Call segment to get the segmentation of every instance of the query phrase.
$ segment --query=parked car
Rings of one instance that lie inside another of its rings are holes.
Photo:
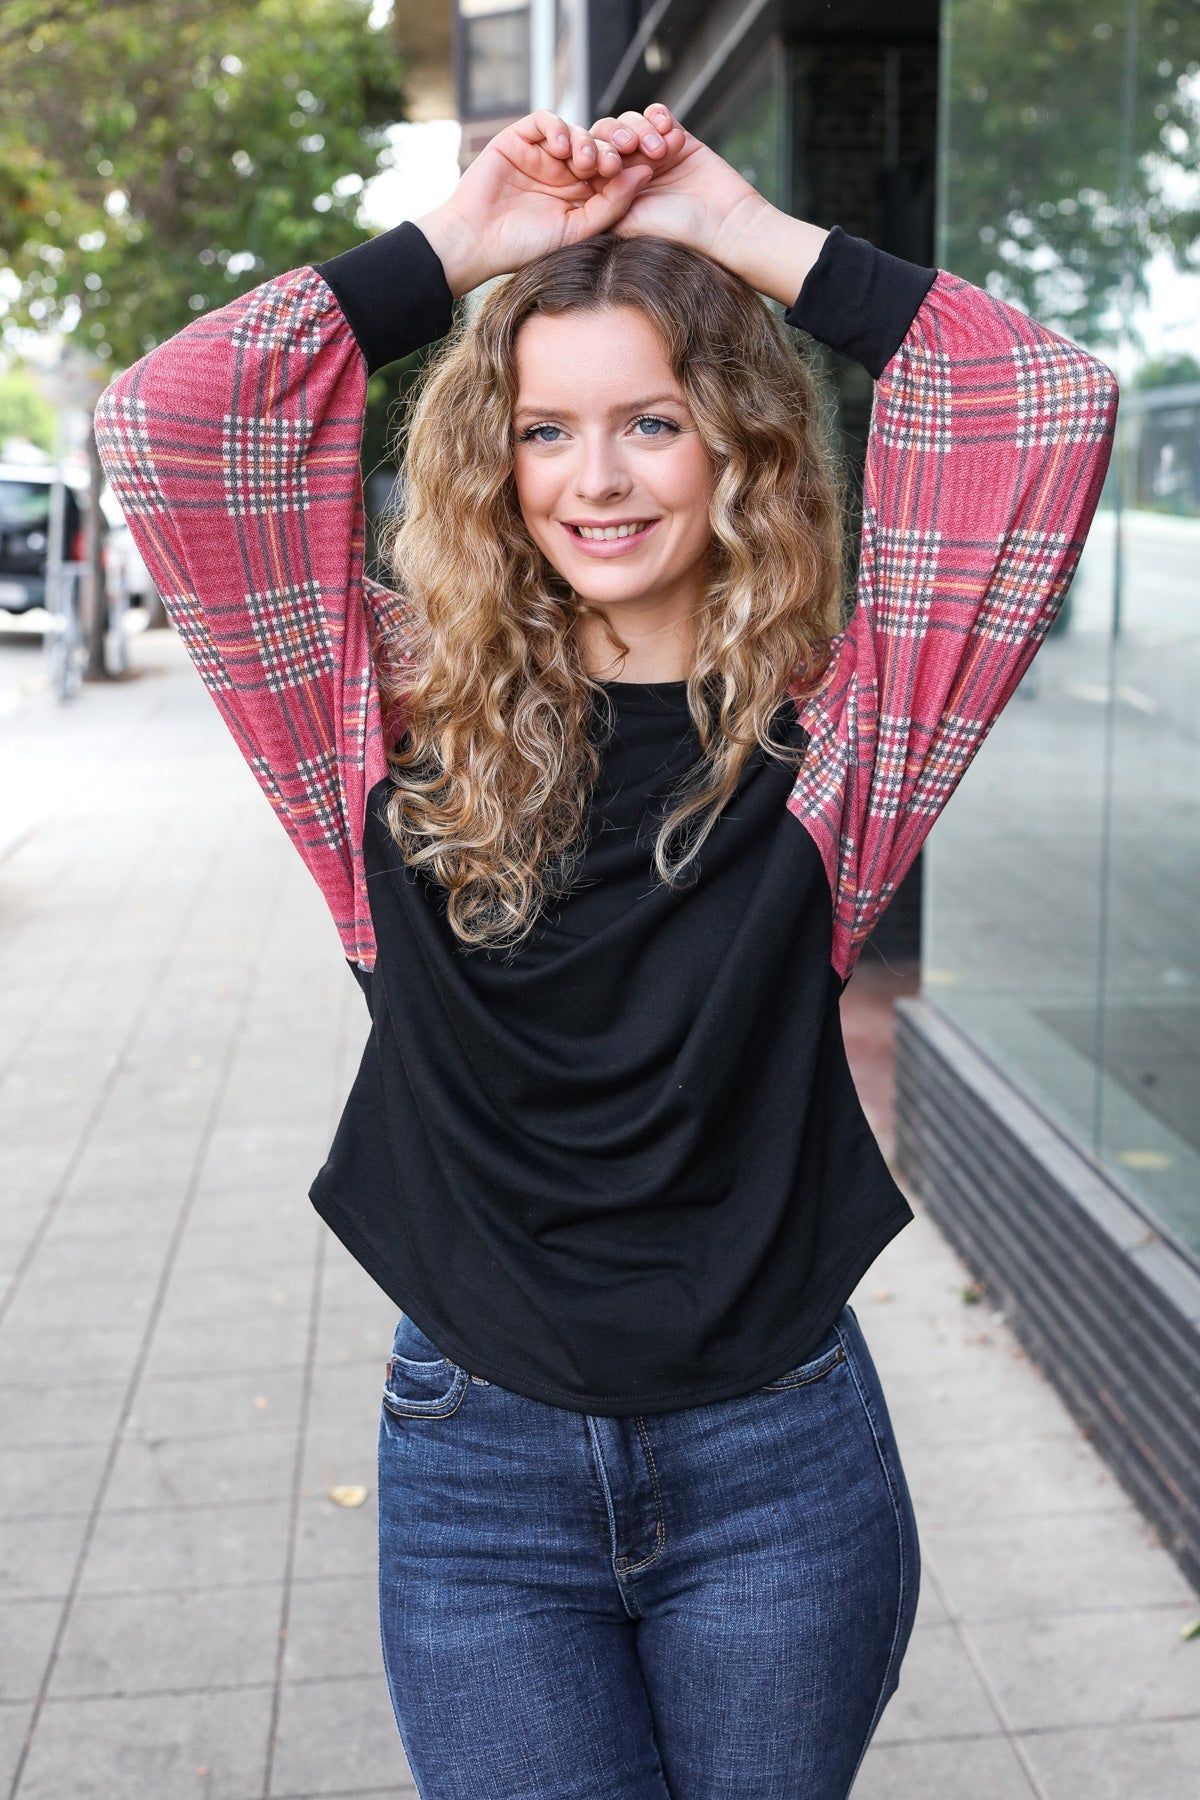
[[[49,464],[0,462],[0,608],[17,614],[44,605],[53,470]],[[64,469],[65,496],[62,552],[64,560],[81,561],[84,551],[83,509],[86,504],[87,475],[79,469]]]

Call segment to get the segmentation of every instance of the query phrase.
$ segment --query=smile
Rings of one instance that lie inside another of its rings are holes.
[[[660,521],[656,519],[601,526],[588,526],[564,525],[576,546],[589,555],[610,556],[622,554],[644,542]]]

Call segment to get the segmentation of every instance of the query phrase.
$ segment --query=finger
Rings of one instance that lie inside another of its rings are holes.
[[[572,241],[582,239],[611,228],[624,216],[636,195],[653,177],[653,168],[645,162],[624,168],[610,179],[581,206],[570,214]]]
[[[606,138],[601,135],[593,127],[592,136],[596,144],[598,156],[598,172],[601,177],[607,178],[617,173],[622,168],[623,160],[621,155]]]
[[[656,102],[646,106],[645,116],[654,129],[665,138],[672,129],[683,130],[682,126],[675,120],[669,108],[664,103]]]
[[[621,114],[613,138],[613,143],[627,155],[636,147],[650,157],[661,157],[666,152],[666,143],[663,136],[644,114],[633,110]],[[626,132],[633,134],[628,142],[624,136]]]
[[[608,115],[598,120],[591,127],[592,135],[613,144],[620,151],[627,151],[636,147],[636,138],[623,127],[615,116]],[[617,143],[618,134],[623,141]]]
[[[570,156],[572,148],[570,130],[565,121],[550,109],[541,109],[515,122],[511,128],[529,144],[542,144],[555,156],[565,160]]]
[[[598,145],[592,134],[577,126],[570,126],[571,146],[570,167],[573,173],[583,179],[589,179],[600,173],[611,174],[620,166],[620,158],[610,145]]]

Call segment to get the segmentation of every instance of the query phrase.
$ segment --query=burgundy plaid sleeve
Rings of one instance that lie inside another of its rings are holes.
[[[95,417],[101,458],[135,540],[196,666],[248,763],[324,894],[348,957],[370,968],[375,945],[362,870],[361,841],[366,793],[386,769],[369,639],[380,596],[364,593],[359,445],[367,379],[360,347],[327,283],[311,268],[282,276],[195,322],[112,383]]]
[[[1116,383],[1105,364],[964,281],[940,272],[877,383],[865,475],[862,551],[856,607],[822,688],[804,710],[810,750],[788,804],[822,852],[834,899],[834,965],[844,979],[921,844],[1030,662],[1062,602],[1097,503],[1111,449],[1117,398]]]

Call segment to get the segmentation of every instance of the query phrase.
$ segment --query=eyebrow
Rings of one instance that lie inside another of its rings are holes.
[[[661,393],[649,397],[627,402],[620,402],[608,409],[609,416],[616,416],[628,413],[640,413],[652,407],[668,403],[683,407],[686,403],[678,393]],[[523,403],[516,408],[514,418],[520,418],[529,415],[573,420],[578,417],[572,412],[561,407],[536,405],[532,403]]]

